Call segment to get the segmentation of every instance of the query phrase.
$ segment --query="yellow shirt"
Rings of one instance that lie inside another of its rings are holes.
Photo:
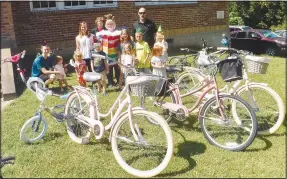
[[[135,44],[136,56],[138,60],[138,63],[137,68],[150,68],[150,58],[147,59],[145,63],[144,62],[146,58],[149,55],[147,54],[151,54],[151,51],[147,42],[143,41],[139,42],[138,42]]]

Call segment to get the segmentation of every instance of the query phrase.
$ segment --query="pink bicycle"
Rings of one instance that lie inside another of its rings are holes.
[[[147,110],[151,110],[163,116],[167,122],[171,122],[173,119],[181,121],[185,120],[190,114],[198,108],[199,110],[198,118],[203,134],[210,143],[227,150],[235,151],[239,151],[243,150],[253,142],[257,132],[257,121],[255,113],[249,104],[240,97],[232,95],[220,93],[217,84],[216,77],[217,67],[227,62],[222,60],[221,62],[213,64],[210,78],[206,78],[206,79],[201,87],[187,93],[186,95],[193,95],[200,91],[200,95],[194,105],[189,109],[182,103],[182,99],[179,92],[178,84],[169,81],[165,79],[161,82],[162,86],[159,91],[159,97],[147,98],[142,101],[142,105],[147,106]],[[209,92],[213,92],[215,95],[209,98],[204,98]],[[149,99],[152,101],[153,106],[149,109],[147,104]],[[203,100],[206,100],[203,104]]]
[[[25,75],[26,69],[21,69],[19,63],[20,59],[23,59],[25,55],[26,51],[24,49],[22,52],[8,58],[6,58],[2,60],[2,64],[7,63],[5,62],[10,62],[15,64],[17,67],[17,74],[18,74],[15,79],[16,83],[18,83],[22,81],[25,85],[26,83],[26,79]]]

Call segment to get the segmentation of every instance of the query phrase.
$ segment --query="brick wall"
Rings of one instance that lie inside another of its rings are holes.
[[[118,7],[114,8],[91,9],[79,10],[75,10],[43,12],[31,12],[30,9],[29,2],[12,2],[12,8],[15,32],[17,44],[18,46],[22,46],[34,44],[41,44],[45,39],[49,42],[62,41],[68,41],[70,46],[74,46],[74,39],[78,32],[78,25],[80,21],[87,21],[89,29],[94,28],[94,21],[96,17],[111,13],[115,16],[115,20],[118,27],[120,27],[124,25],[131,29],[132,23],[139,18],[138,17],[137,12],[140,6],[136,6],[131,2],[118,2]],[[174,5],[168,5],[146,6],[148,18],[153,20],[157,25],[161,24],[164,32],[165,30],[180,29],[194,27],[227,25],[228,21],[228,2],[199,2],[194,4]],[[225,11],[225,19],[216,19],[216,11],[218,10]]]
[[[1,48],[6,48],[15,47],[16,43],[15,39],[14,26],[12,13],[11,6],[11,2],[1,2]]]

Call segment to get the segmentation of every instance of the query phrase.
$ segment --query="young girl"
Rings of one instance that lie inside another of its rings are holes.
[[[57,56],[56,59],[56,65],[54,67],[54,71],[57,71],[62,72],[60,73],[65,75],[56,74],[55,77],[56,80],[59,80],[59,86],[61,90],[62,93],[64,91],[62,85],[62,83],[65,83],[65,86],[68,87],[69,87],[69,86],[65,78],[66,78],[65,70],[63,66],[63,58],[61,56]]]
[[[83,78],[83,75],[87,70],[86,62],[83,60],[83,56],[81,52],[77,50],[77,51],[74,52],[75,66],[75,70],[77,74],[77,79],[80,85],[84,87],[86,87],[86,82]]]
[[[163,76],[161,77],[167,78],[167,76],[165,66],[165,62],[162,58],[162,56],[163,48],[161,46],[157,45],[155,45],[152,51],[152,55],[151,64],[153,68],[153,74],[159,76]]]
[[[123,75],[126,73],[126,67],[123,67],[126,66],[134,67],[135,57],[134,52],[131,45],[128,42],[127,44],[123,46],[123,54],[122,52],[120,63],[124,65],[124,66],[121,66],[120,80],[119,84],[119,88],[122,89],[123,78],[125,78],[127,77]]]
[[[168,59],[168,55],[167,52],[168,48],[168,44],[164,39],[164,35],[158,32],[157,31],[156,37],[156,41],[155,45],[158,45],[162,47],[163,49],[163,51],[162,58],[165,63]]]

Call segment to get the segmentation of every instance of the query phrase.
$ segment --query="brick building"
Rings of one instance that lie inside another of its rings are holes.
[[[109,13],[114,14],[117,27],[126,26],[131,29],[132,23],[138,19],[137,11],[141,7],[147,8],[147,17],[153,20],[157,25],[161,24],[166,37],[171,47],[192,46],[199,46],[201,43],[200,38],[203,37],[208,41],[210,45],[219,45],[222,32],[228,32],[228,2],[208,2],[204,1],[182,2],[168,2],[159,0],[150,2],[128,1],[108,1],[67,1],[63,2],[53,1],[28,1],[6,2],[1,2],[1,43],[2,47],[10,47],[13,49],[25,48],[28,52],[34,53],[36,49],[45,39],[52,48],[55,47],[62,48],[75,47],[75,38],[78,32],[78,25],[80,21],[87,21],[89,30],[95,27],[94,20],[98,17]]]

